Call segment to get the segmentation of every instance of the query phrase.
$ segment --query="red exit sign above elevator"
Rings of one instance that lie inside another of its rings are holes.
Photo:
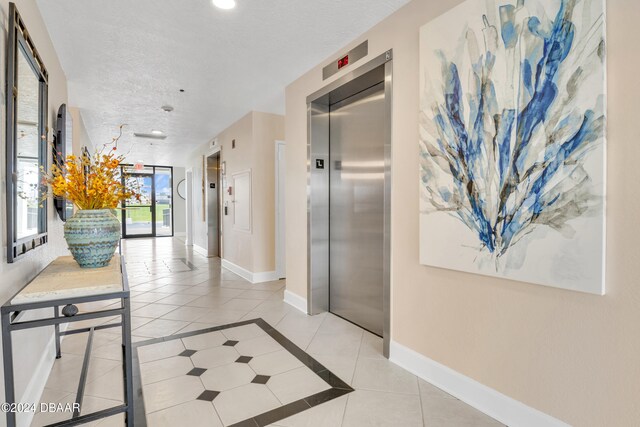
[[[349,64],[349,57],[348,55],[338,60],[338,69],[342,69],[345,66]]]
[[[334,75],[343,69],[354,63],[368,54],[368,41],[365,41],[348,52],[347,53],[323,68],[323,81],[330,77]]]

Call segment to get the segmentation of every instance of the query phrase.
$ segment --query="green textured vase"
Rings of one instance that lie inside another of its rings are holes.
[[[98,210],[79,210],[64,224],[64,235],[71,253],[81,268],[97,268],[107,266],[112,258],[120,238],[120,223],[109,208]]]

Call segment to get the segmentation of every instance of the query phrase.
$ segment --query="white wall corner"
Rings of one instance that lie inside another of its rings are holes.
[[[253,284],[261,283],[266,282],[278,280],[278,276],[275,271],[254,273],[225,259],[221,259],[221,266],[243,278]]]
[[[493,418],[506,425],[522,427],[569,427],[569,425],[542,412],[526,405],[470,378],[417,352],[394,341],[390,342],[390,360],[394,363]]]
[[[226,269],[252,283],[253,283],[253,274],[252,272],[229,261],[225,259],[221,259],[221,266]]]
[[[47,380],[55,362],[55,335],[52,335],[46,346],[46,351],[44,351],[37,365],[33,371],[29,382],[21,398],[17,400],[18,402],[38,405],[46,385]],[[30,426],[35,414],[33,411],[17,412],[16,422],[18,426]]]
[[[192,246],[193,250],[201,255],[208,257],[208,251],[204,248],[194,243],[190,246]]]
[[[285,290],[284,295],[284,302],[304,313],[307,314],[307,300],[304,298],[292,292]]]
[[[255,283],[259,283],[275,281],[279,280],[278,274],[274,271],[269,271],[271,272],[265,272],[253,273],[253,278],[252,283],[257,284]]]

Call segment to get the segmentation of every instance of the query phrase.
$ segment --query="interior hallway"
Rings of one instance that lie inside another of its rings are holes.
[[[262,319],[356,390],[270,425],[279,426],[495,426],[499,423],[390,362],[382,356],[382,339],[329,313],[309,317],[283,302],[285,281],[253,284],[220,267],[220,258],[208,259],[188,247],[178,238],[122,240],[132,297],[132,335],[134,343],[256,318]],[[174,346],[139,347],[147,426],[226,426],[281,406],[292,399],[287,393],[311,394],[321,385],[281,348],[255,343],[260,333],[254,326],[220,331],[226,339],[239,341],[237,351],[260,359],[260,365],[250,362],[240,368],[236,362],[222,360],[216,364],[216,386],[224,393],[212,398],[201,393],[212,387],[205,374],[193,376],[199,362],[197,354],[179,356],[189,346],[208,352],[207,361],[215,360],[220,343],[202,338],[173,340]],[[108,407],[122,401],[122,377],[120,363],[120,337],[118,329],[95,332],[83,411],[90,412]],[[73,402],[88,334],[67,336],[62,342],[62,358],[56,361],[42,397],[41,402]],[[38,413],[31,425],[40,426],[69,418],[70,413]],[[249,369],[275,374],[264,384],[244,385],[254,374]],[[86,425],[121,426],[124,418],[117,416]],[[243,392],[233,400],[221,398],[225,392],[230,396],[235,389]],[[95,324],[107,323],[96,319]]]

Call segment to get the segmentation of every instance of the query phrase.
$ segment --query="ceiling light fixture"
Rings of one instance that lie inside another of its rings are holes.
[[[159,134],[145,133],[136,133],[138,132],[134,133],[134,136],[138,138],[142,138],[160,140],[164,140],[168,137],[167,136],[163,134],[157,135]]]
[[[163,132],[159,130],[153,130],[150,132],[154,135],[163,135]]]
[[[213,4],[218,8],[227,10],[232,9],[236,6],[236,4],[235,0],[213,0]]]
[[[168,113],[173,111],[174,109],[175,108],[170,105],[165,105],[160,108],[163,110],[163,111]]]

